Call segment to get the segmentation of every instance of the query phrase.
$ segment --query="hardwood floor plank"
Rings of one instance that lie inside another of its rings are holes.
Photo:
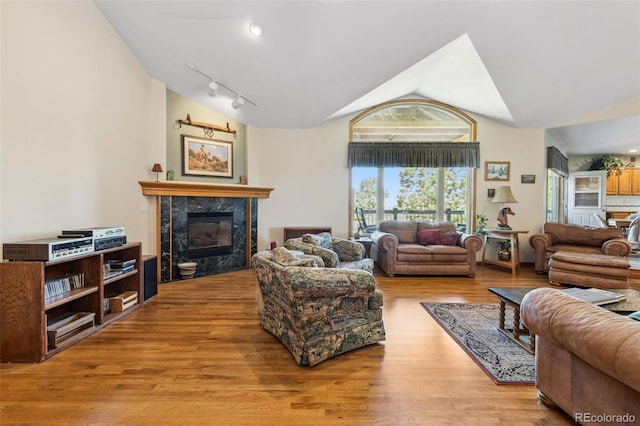
[[[534,386],[495,385],[419,304],[422,300],[476,303],[497,303],[497,298],[486,290],[490,287],[548,287],[548,277],[535,274],[531,265],[524,265],[514,278],[507,269],[480,266],[476,277],[386,277],[376,271],[377,284],[384,294],[383,318],[388,340],[335,357],[314,367],[298,367],[287,350],[272,335],[260,328],[257,310],[257,283],[252,269],[159,285],[159,294],[140,309],[40,364],[0,364],[0,423],[5,424],[59,424],[264,425],[268,424],[433,425],[571,424],[567,417],[539,403]]]

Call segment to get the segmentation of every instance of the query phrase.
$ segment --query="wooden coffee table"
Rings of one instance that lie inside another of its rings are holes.
[[[489,288],[488,290],[493,293],[499,298],[500,304],[500,309],[499,330],[506,336],[532,354],[535,354],[535,335],[525,327],[520,318],[520,307],[522,300],[527,293],[536,288]],[[506,305],[513,307],[513,321],[511,327],[505,326],[506,322],[505,315]],[[525,339],[522,337],[528,337],[528,341]]]

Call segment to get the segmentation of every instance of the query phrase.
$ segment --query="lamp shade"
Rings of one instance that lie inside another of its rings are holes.
[[[152,168],[151,170],[154,172],[163,172],[163,170],[160,164],[159,163],[155,163]]]
[[[495,195],[491,201],[493,203],[517,203],[517,201],[514,197],[511,191],[510,186],[501,186],[496,189]]]

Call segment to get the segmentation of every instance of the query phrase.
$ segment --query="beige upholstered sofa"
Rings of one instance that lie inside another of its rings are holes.
[[[580,424],[635,424],[640,421],[640,322],[606,310],[600,307],[569,296],[559,290],[548,288],[539,288],[526,294],[521,304],[521,313],[523,321],[530,331],[536,335],[536,383],[541,400],[548,405],[555,405],[573,417]]]
[[[547,273],[549,269],[549,259],[556,252],[573,252],[626,257],[633,249],[631,243],[622,237],[621,228],[593,228],[570,224],[550,223],[544,223],[543,233],[532,235],[529,239],[529,244],[535,251],[535,269],[537,273]]]
[[[449,222],[434,223],[423,221],[387,220],[378,223],[377,229],[371,236],[372,242],[371,255],[378,265],[388,276],[401,275],[465,275],[472,278],[475,274],[476,268],[476,255],[482,246],[482,241],[479,236],[457,232],[454,224]]]

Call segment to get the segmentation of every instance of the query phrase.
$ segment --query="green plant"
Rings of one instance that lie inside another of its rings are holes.
[[[483,235],[485,232],[484,227],[487,226],[487,221],[488,223],[489,219],[485,214],[477,214],[476,217],[476,235]]]
[[[484,228],[486,227],[488,220],[487,216],[483,214],[477,214],[476,217],[476,225],[475,229],[476,229],[475,233],[476,235],[480,235],[485,233]]]
[[[500,250],[508,250],[511,248],[511,244],[510,240],[498,240],[496,244]]]
[[[622,159],[618,156],[611,154],[606,154],[592,158],[592,163],[589,170],[607,170],[607,176],[610,176],[612,170],[621,170],[627,167],[631,167],[631,163],[624,163]]]

